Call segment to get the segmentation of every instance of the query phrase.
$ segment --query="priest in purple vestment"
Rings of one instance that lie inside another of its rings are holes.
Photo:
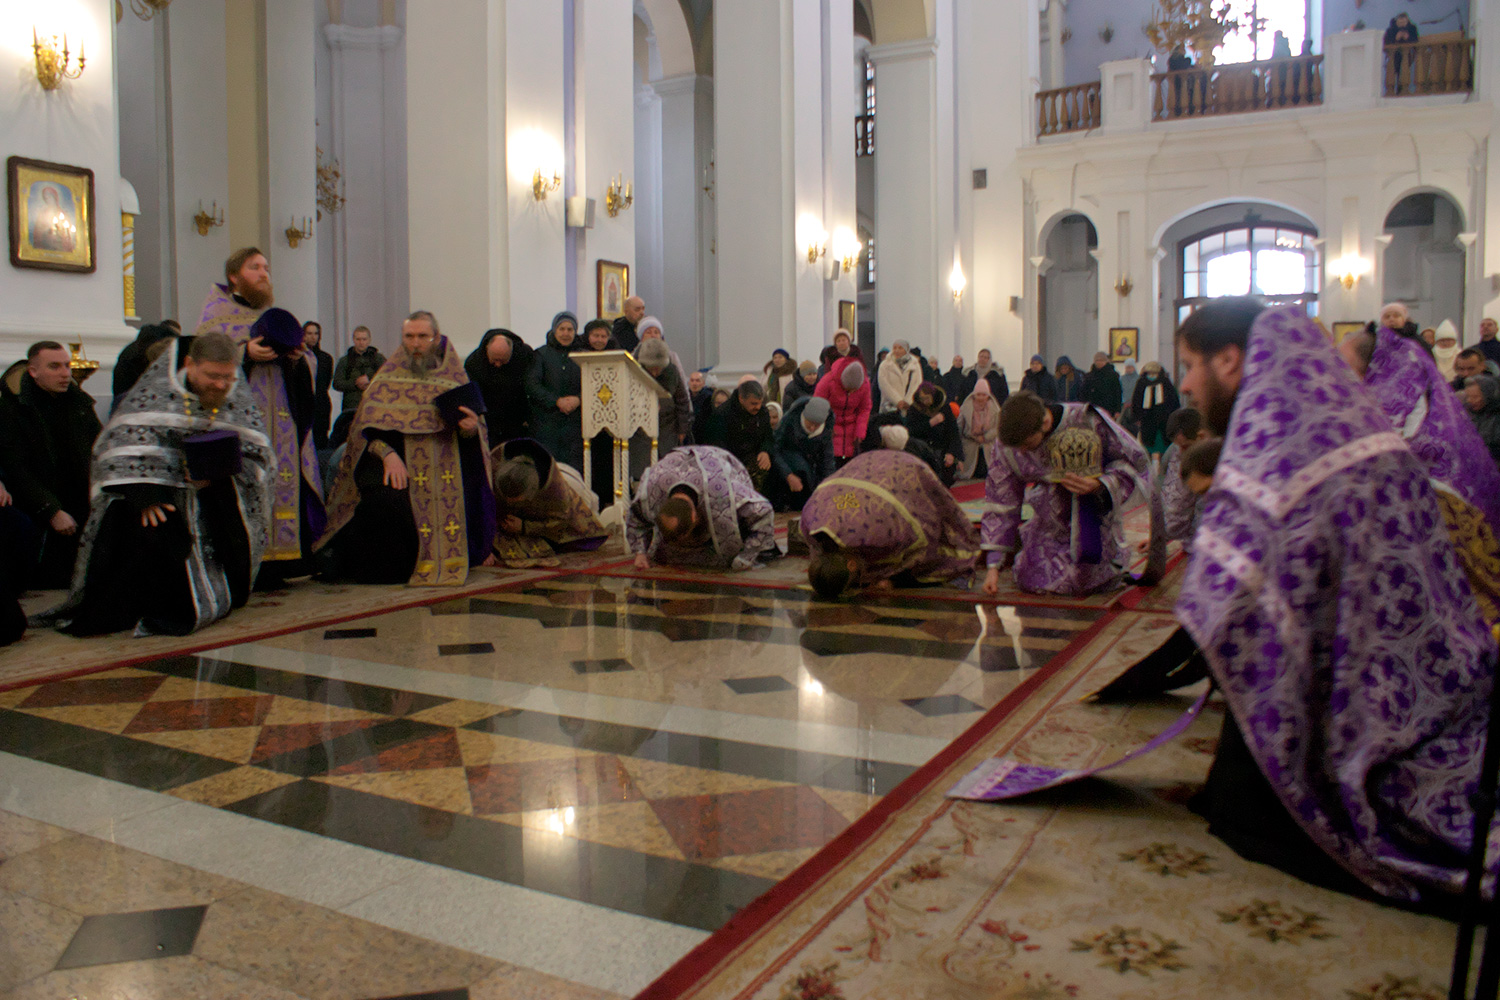
[[[310,371],[304,358],[305,348],[300,342],[290,349],[277,351],[255,326],[274,301],[269,264],[260,249],[249,247],[236,251],[225,261],[225,283],[212,285],[195,333],[222,332],[244,348],[245,383],[261,408],[278,466],[274,476],[271,538],[265,551],[256,585],[264,589],[279,586],[287,577],[309,574],[312,545],[326,526],[321,477],[313,435],[317,413]]]
[[[1129,558],[1122,519],[1128,505],[1149,497],[1150,462],[1144,447],[1107,415],[1088,403],[1047,403],[1031,392],[1013,393],[1001,408],[999,441],[991,449],[986,484],[986,508],[981,521],[982,544],[989,567],[984,586],[986,594],[998,594],[1000,571],[1013,561],[1016,586],[1030,592],[1080,596],[1118,587],[1124,580]],[[1032,505],[1034,516],[1022,526],[1022,502]]]
[[[1462,887],[1496,650],[1446,533],[1428,469],[1301,307],[1265,308],[1254,298],[1211,303],[1189,317],[1177,334],[1184,386],[1225,444],[1202,514],[1175,614],[1202,651],[1229,707],[1217,757],[1198,805],[1215,833],[1243,855],[1337,889],[1439,907]]]
[[[713,446],[690,446],[674,450],[647,468],[626,517],[626,540],[638,569],[649,569],[653,560],[660,563],[711,568],[747,569],[781,555],[774,538],[773,505],[756,491],[743,465],[729,452]]]
[[[866,587],[888,588],[945,582],[973,572],[980,551],[978,534],[950,492],[922,459],[902,451],[883,449],[856,456],[816,489],[803,508],[800,527],[812,553],[808,576],[815,591],[827,599],[837,599],[851,590]]]

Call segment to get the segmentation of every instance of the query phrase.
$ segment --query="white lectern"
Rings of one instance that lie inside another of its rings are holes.
[[[590,487],[594,488],[591,455],[592,440],[601,431],[608,431],[613,437],[613,503],[601,511],[601,519],[608,521],[618,518],[623,523],[625,509],[631,501],[629,475],[629,440],[639,430],[645,431],[651,439],[651,463],[657,460],[659,400],[671,397],[627,350],[570,352],[581,371],[581,397],[583,448],[583,474]]]

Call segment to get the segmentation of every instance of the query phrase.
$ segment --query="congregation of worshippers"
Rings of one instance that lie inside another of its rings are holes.
[[[1299,307],[1268,307],[1255,298],[1216,299],[1185,319],[1170,344],[1180,382],[1156,360],[1120,369],[1102,352],[1085,367],[1035,356],[1014,387],[986,349],[941,369],[904,338],[868,359],[844,329],[812,360],[775,350],[762,370],[721,385],[711,369],[685,372],[661,323],[634,297],[613,321],[557,313],[540,347],[498,328],[462,357],[432,311],[412,311],[389,358],[360,326],[340,359],[322,350],[322,328],[275,307],[267,256],[251,247],[232,254],[193,323],[146,325],[115,364],[112,409],[102,423],[58,342],[38,341],[6,374],[0,408],[0,539],[5,641],[45,627],[74,636],[188,634],[231,615],[257,589],[295,589],[306,580],[436,587],[464,584],[474,566],[566,566],[569,553],[598,551],[618,529],[633,563],[747,572],[788,555],[806,556],[809,587],[827,601],[916,586],[1081,597],[1159,581],[1169,539],[1186,554],[1174,636],[1103,692],[1111,698],[1150,697],[1211,678],[1228,707],[1218,754],[1195,807],[1238,852],[1319,884],[1410,906],[1442,908],[1461,888],[1500,617],[1500,345],[1492,319],[1467,343],[1451,322],[1420,331],[1399,303],[1339,342]],[[621,527],[600,515],[615,500],[610,441],[585,439],[579,354],[624,351],[660,386],[657,445],[631,441]],[[67,597],[25,619],[21,594],[64,589]],[[982,480],[983,500],[966,511],[949,487]],[[1150,538],[1127,542],[1126,519],[1145,510]]]

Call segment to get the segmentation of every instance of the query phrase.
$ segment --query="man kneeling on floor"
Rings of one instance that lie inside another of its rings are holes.
[[[1114,588],[1124,581],[1127,563],[1123,518],[1128,502],[1148,498],[1150,461],[1144,448],[1112,419],[1088,403],[1047,403],[1033,393],[1024,391],[1011,395],[1000,410],[1000,440],[992,450],[986,483],[987,509],[982,518],[982,542],[990,565],[983,590],[991,596],[999,592],[999,571],[1013,560],[1015,584],[1024,591],[1079,596]],[[1021,512],[1023,501],[1031,505],[1035,515],[1022,527]]]
[[[647,469],[626,518],[626,539],[637,569],[649,569],[653,560],[664,564],[744,570],[782,555],[775,542],[773,507],[767,499],[756,492],[743,465],[724,449],[708,446],[689,446],[672,452]]]
[[[1495,650],[1445,528],[1428,470],[1301,307],[1264,308],[1254,299],[1219,300],[1192,314],[1177,333],[1178,353],[1187,369],[1182,386],[1200,406],[1210,430],[1225,435],[1175,614],[1205,657],[1230,711],[1199,808],[1214,832],[1244,856],[1343,891],[1439,908],[1461,888],[1473,823],[1472,806],[1484,742]]]
[[[506,442],[492,452],[498,529],[494,544],[495,560],[510,568],[558,565],[556,553],[571,551],[592,551],[602,545],[609,533],[598,518],[597,495],[585,483],[577,470],[553,458],[539,442],[524,438]]]
[[[96,442],[91,473],[92,509],[81,542],[73,592],[65,604],[41,619],[68,633],[83,637],[134,628],[137,634],[185,635],[221,619],[245,603],[269,537],[275,460],[259,403],[239,375],[240,349],[226,334],[214,332],[193,337],[181,373],[177,372],[178,347],[164,352],[120,401]]]
[[[865,586],[881,589],[939,583],[972,573],[980,553],[979,540],[969,519],[927,464],[916,456],[900,451],[882,449],[857,456],[817,489],[804,507],[800,527],[812,553],[808,580],[819,595],[830,600]]]

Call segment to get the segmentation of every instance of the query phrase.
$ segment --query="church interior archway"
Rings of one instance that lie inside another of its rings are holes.
[[[1058,357],[1066,355],[1076,364],[1087,366],[1087,360],[1098,350],[1099,266],[1091,251],[1098,247],[1098,234],[1092,221],[1082,214],[1074,212],[1055,221],[1044,242],[1045,262],[1038,280],[1038,352],[1045,358],[1049,369],[1055,367]]]
[[[1445,319],[1450,320],[1463,333],[1465,293],[1466,251],[1457,239],[1464,226],[1462,211],[1452,199],[1440,192],[1427,191],[1408,194],[1392,207],[1384,220],[1383,233],[1390,238],[1381,258],[1382,302],[1399,301],[1406,304],[1414,321],[1422,328],[1435,327]]]

